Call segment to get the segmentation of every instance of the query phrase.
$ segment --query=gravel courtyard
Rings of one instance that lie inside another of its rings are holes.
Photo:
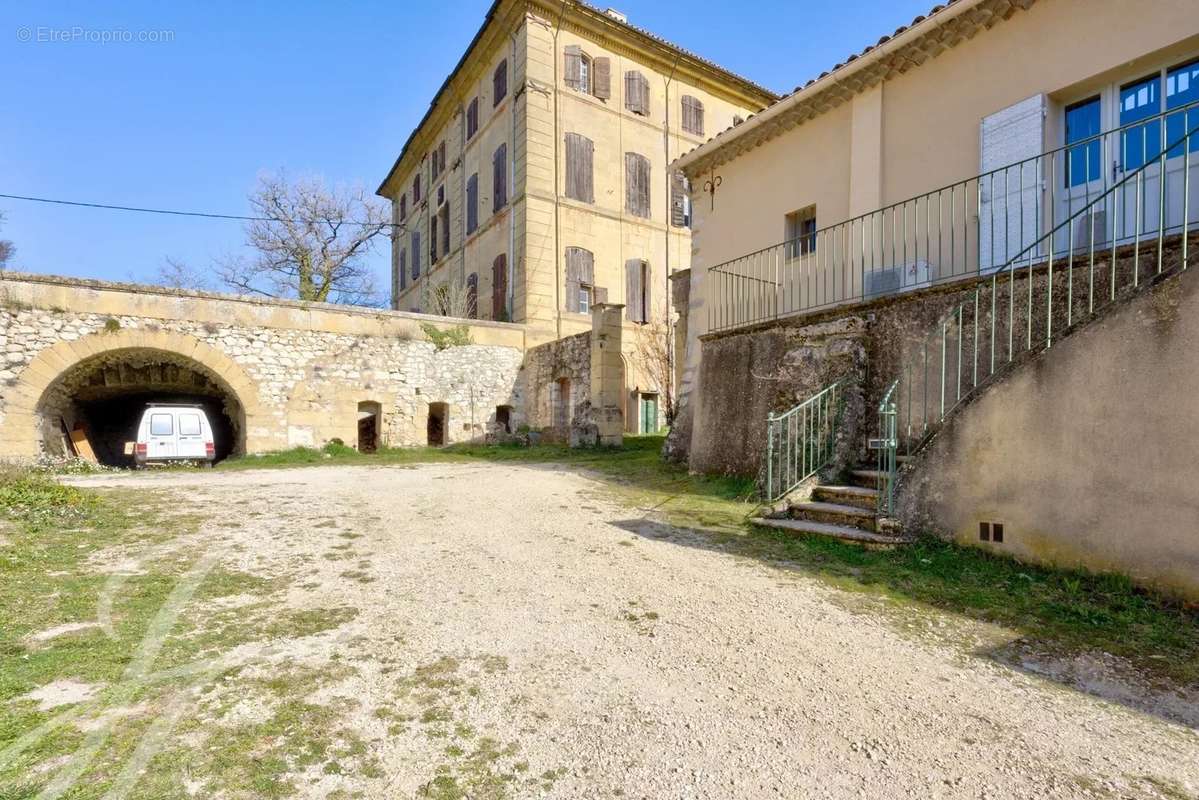
[[[1199,794],[1199,712],[1192,697],[1121,684],[1117,669],[1099,656],[1069,664],[1072,678],[1055,680],[1053,665],[1016,668],[991,655],[1014,636],[1008,631],[835,586],[792,566],[725,552],[702,534],[666,527],[648,510],[623,505],[595,479],[553,468],[478,463],[365,468],[343,467],[99,477],[77,481],[89,487],[143,487],[166,493],[177,511],[201,514],[197,543],[224,568],[268,580],[279,601],[271,616],[311,612],[327,623],[256,648],[241,645],[222,656],[224,664],[246,663],[236,677],[200,691],[170,737],[201,751],[227,732],[266,720],[289,687],[256,694],[252,679],[293,678],[307,701],[329,709],[322,725],[339,732],[341,760],[319,759],[287,775],[299,797],[808,798],[878,797],[947,798],[1193,797]],[[202,607],[214,619],[255,603],[252,593]],[[183,780],[192,796],[209,796],[201,775]]]

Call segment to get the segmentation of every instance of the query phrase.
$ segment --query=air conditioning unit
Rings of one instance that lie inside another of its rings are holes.
[[[1079,215],[1073,222],[1073,247],[1076,252],[1089,250],[1092,243],[1091,237],[1093,232],[1095,248],[1103,245],[1109,241],[1110,231],[1105,208],[1098,208]]]
[[[907,264],[881,268],[869,271],[864,274],[864,297],[871,298],[904,292],[930,285],[932,271],[929,263],[923,259]]]

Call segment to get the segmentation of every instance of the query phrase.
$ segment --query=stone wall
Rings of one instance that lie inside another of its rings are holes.
[[[447,442],[482,439],[495,422],[496,406],[511,406],[514,426],[523,422],[524,386],[520,380],[524,332],[516,325],[469,323],[473,344],[439,350],[421,333],[421,323],[447,327],[448,320],[417,315],[285,302],[258,302],[240,298],[10,274],[0,282],[0,350],[0,456],[34,456],[55,443],[58,419],[71,404],[72,379],[85,369],[93,386],[136,366],[143,371],[157,364],[188,370],[221,389],[241,441],[235,449],[258,452],[300,445],[318,446],[336,437],[352,445],[357,437],[359,403],[378,403],[382,411],[382,445],[425,444],[430,403],[445,403],[448,410]]]
[[[522,379],[525,396],[525,409],[528,427],[545,432],[550,438],[565,440],[569,437],[569,421],[584,417],[590,407],[591,395],[591,333],[586,332],[530,348],[526,351]],[[560,393],[564,380],[569,387],[569,414],[566,428],[560,425],[562,413],[555,418],[555,408],[560,399]]]
[[[899,512],[908,530],[934,531],[957,540],[1039,562],[1124,572],[1140,582],[1199,600],[1199,466],[1194,453],[1199,437],[1199,275],[1194,269],[1175,275],[1060,340],[1019,369],[1010,371],[957,411],[901,475]],[[1004,525],[1003,542],[981,541],[979,525],[984,522]]]

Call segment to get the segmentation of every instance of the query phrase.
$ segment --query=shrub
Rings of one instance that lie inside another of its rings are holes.
[[[469,328],[465,325],[459,325],[443,330],[430,323],[421,323],[421,329],[438,351],[444,350],[450,347],[469,345],[473,343]]]

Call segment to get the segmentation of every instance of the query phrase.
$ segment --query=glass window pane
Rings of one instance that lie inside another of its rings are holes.
[[[1123,87],[1120,94],[1120,126],[1125,127],[1139,120],[1154,117],[1161,111],[1160,88],[1160,76],[1152,76],[1136,83]],[[1159,156],[1161,144],[1161,124],[1159,119],[1144,124],[1127,128],[1121,136],[1121,162],[1125,170],[1135,169]]]
[[[171,435],[173,432],[173,419],[171,414],[151,414],[150,432],[152,435],[158,436],[163,435]]]
[[[198,415],[194,414],[181,414],[179,418],[179,431],[181,435],[190,436],[195,436],[200,435],[201,431],[200,419]]]
[[[1199,60],[1169,70],[1166,79],[1166,109],[1168,110],[1199,102]],[[1199,125],[1199,106],[1167,117],[1166,137],[1168,142],[1176,142]],[[1199,135],[1192,135],[1190,141],[1190,152],[1199,152]],[[1169,151],[1169,157],[1182,156],[1182,145],[1180,144]]]
[[[1100,133],[1100,99],[1096,97],[1067,108],[1065,115],[1066,145],[1093,137]],[[1075,186],[1100,178],[1100,141],[1096,139],[1067,151],[1066,178],[1067,186]]]

